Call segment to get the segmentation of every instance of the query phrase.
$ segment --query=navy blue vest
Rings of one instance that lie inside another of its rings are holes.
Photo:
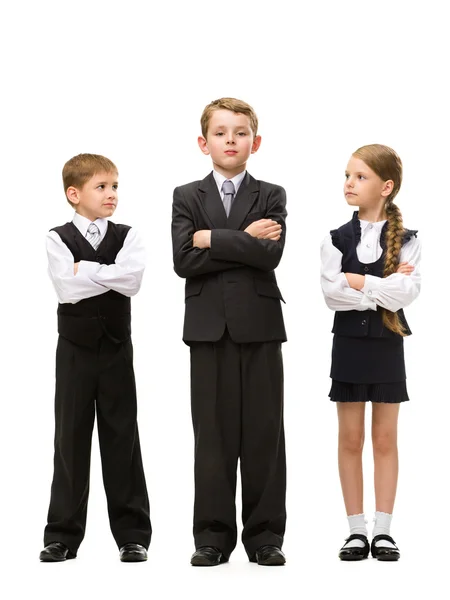
[[[383,251],[381,257],[373,263],[363,263],[359,261],[356,249],[361,237],[361,229],[357,210],[350,221],[341,227],[330,232],[333,244],[342,254],[342,272],[354,273],[364,275],[368,274],[379,277],[383,277],[386,252],[386,241],[387,221],[384,225],[381,233],[380,242]],[[378,309],[377,311],[370,310],[364,311],[336,311],[332,332],[338,335],[353,337],[401,337],[384,326],[382,318],[382,310]],[[411,334],[402,309],[400,309],[397,313],[406,331],[407,336]],[[417,230],[405,230],[402,246],[417,234]]]
[[[74,304],[66,303],[58,305],[58,331],[60,335],[79,345],[88,346],[95,346],[97,342],[103,335],[107,335],[112,341],[119,343],[127,340],[131,334],[131,307],[130,298],[111,290],[104,294],[82,300]],[[96,251],[72,222],[53,229],[59,235],[74,257],[74,263],[85,260],[107,265],[114,264],[116,256],[123,246],[130,227],[125,225],[119,225],[108,221],[108,228],[105,236]]]

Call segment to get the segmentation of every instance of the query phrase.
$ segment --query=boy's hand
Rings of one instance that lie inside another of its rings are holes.
[[[253,237],[260,239],[270,239],[276,241],[280,240],[281,230],[281,226],[277,222],[270,219],[261,219],[250,224],[244,231],[248,233]]]
[[[345,273],[348,283],[353,289],[360,290],[364,287],[365,281],[365,276],[363,275],[351,273]]]
[[[78,263],[74,263],[74,275],[76,275],[78,271],[79,263],[78,261]]]
[[[398,273],[400,273],[406,275],[411,275],[415,267],[407,262],[403,262],[401,263],[400,263],[396,271]]]
[[[200,230],[195,232],[193,238],[193,246],[203,249],[211,247],[211,230]]]

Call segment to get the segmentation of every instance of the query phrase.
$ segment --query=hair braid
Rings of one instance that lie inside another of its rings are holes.
[[[383,277],[387,277],[396,272],[399,263],[399,259],[404,233],[403,221],[401,212],[397,205],[389,197],[385,207],[388,221],[386,239],[386,253]],[[383,322],[386,327],[401,336],[405,336],[405,330],[399,318],[398,314],[383,308]]]

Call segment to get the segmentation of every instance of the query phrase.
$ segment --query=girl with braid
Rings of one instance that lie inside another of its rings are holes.
[[[399,560],[400,554],[390,532],[398,475],[397,424],[400,403],[408,400],[402,338],[412,334],[402,310],[418,296],[420,289],[420,244],[416,232],[404,227],[400,210],[394,202],[402,182],[402,162],[390,147],[374,144],[361,147],[350,157],[345,175],[344,194],[348,204],[359,208],[348,223],[330,232],[321,245],[321,283],[327,305],[334,313],[330,400],[336,402],[339,423],[338,458],[341,485],[351,533],[338,554],[341,560],[360,560],[368,557],[369,552],[379,560]],[[364,440],[365,404],[368,400],[372,402],[372,435],[376,508],[372,540],[370,547],[363,508],[362,452]]]

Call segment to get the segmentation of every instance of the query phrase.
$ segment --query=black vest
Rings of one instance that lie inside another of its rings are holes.
[[[111,290],[104,294],[82,300],[74,304],[70,303],[58,304],[58,331],[60,335],[77,344],[85,346],[95,346],[99,338],[106,334],[113,342],[119,343],[127,340],[131,334],[131,299],[115,291]],[[96,251],[82,235],[72,222],[53,229],[69,249],[74,257],[74,263],[85,260],[107,265],[114,264],[116,256],[122,248],[130,227],[125,225],[119,225],[108,221],[108,228],[105,236]]]
[[[383,277],[386,252],[386,241],[387,221],[384,225],[381,233],[380,242],[383,251],[381,257],[375,262],[366,264],[359,261],[356,249],[361,238],[361,228],[358,216],[358,211],[354,211],[352,220],[339,228],[330,232],[333,244],[342,254],[342,272]],[[377,311],[370,310],[364,311],[336,311],[332,332],[338,335],[353,337],[401,337],[384,326],[382,318],[383,311],[378,307]],[[402,309],[400,309],[397,313],[406,331],[407,336],[411,334]],[[405,230],[402,246],[417,234],[417,230]]]

